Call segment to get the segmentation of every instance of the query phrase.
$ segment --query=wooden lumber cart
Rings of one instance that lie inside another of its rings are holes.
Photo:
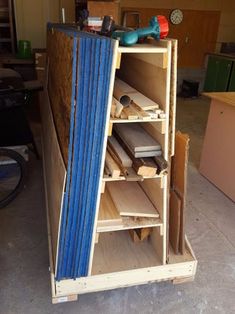
[[[191,247],[184,233],[183,222],[183,213],[185,201],[185,188],[177,189],[177,185],[185,187],[186,159],[187,155],[186,146],[181,145],[175,158],[180,160],[182,154],[184,160],[173,174],[171,167],[175,146],[176,67],[177,53],[177,41],[168,39],[157,41],[149,39],[148,42],[130,47],[120,47],[117,40],[80,32],[72,28],[52,24],[48,26],[47,66],[44,92],[41,103],[44,175],[48,226],[52,299],[53,303],[65,302],[75,300],[80,294],[168,280],[178,283],[193,280],[196,272],[197,262]],[[169,225],[170,199],[171,191],[175,192],[172,206],[179,205],[175,220],[173,215]],[[174,233],[178,240],[171,239]]]

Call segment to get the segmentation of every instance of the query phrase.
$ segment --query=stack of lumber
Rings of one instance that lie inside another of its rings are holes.
[[[119,137],[124,143],[130,151],[135,158],[148,157],[161,156],[162,154],[161,146],[152,136],[148,134],[145,130],[139,123],[135,123],[129,124],[125,123],[127,124],[116,124],[114,128],[115,131]]]
[[[127,180],[131,181],[134,180],[141,181],[141,177],[152,177],[158,174],[164,174],[167,170],[168,164],[162,156],[146,157],[142,157],[136,158],[133,153],[116,133],[116,137],[113,135],[108,138],[108,142],[105,163],[105,175],[114,178],[118,178],[121,176],[125,176]]]
[[[56,267],[56,280],[67,278],[76,278],[87,276],[88,272],[91,243],[94,225],[99,182],[101,169],[101,161],[103,153],[105,125],[106,121],[110,79],[113,59],[113,53],[115,42],[111,39],[81,32],[55,25],[48,25],[49,45],[48,54],[50,62],[48,77],[49,83],[48,92],[60,142],[68,153],[64,155],[67,166],[67,173],[63,203],[59,228],[60,232],[58,237]],[[64,71],[73,78],[70,84],[71,95],[59,102],[56,97],[62,92],[68,92],[68,89],[61,90],[58,86],[59,75],[60,71]],[[69,127],[65,130],[63,138],[61,135],[64,130],[58,112],[64,114],[67,107],[71,112],[65,116],[69,121]],[[68,52],[71,52],[70,62],[66,61]],[[67,50],[63,48],[67,43],[71,44]],[[72,59],[72,66],[71,71],[69,67]],[[65,109],[65,101],[67,101],[67,106]],[[59,105],[63,107],[56,110]],[[65,143],[62,139],[67,139]]]
[[[119,118],[124,119],[135,120],[164,119],[166,116],[163,110],[160,109],[158,104],[142,94],[120,79],[116,78],[115,81],[114,90],[113,95],[114,93],[111,115],[112,118]]]
[[[141,177],[152,177],[157,174],[158,168],[157,164],[153,158],[135,158],[129,150],[126,151],[123,147],[114,136],[108,138],[108,142],[105,163],[105,174],[113,178],[117,178],[121,175],[125,176],[127,180],[131,181],[136,179],[138,182],[138,176]],[[135,170],[136,175],[133,174]]]

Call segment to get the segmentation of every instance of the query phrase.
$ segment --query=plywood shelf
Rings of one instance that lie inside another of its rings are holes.
[[[160,179],[162,178],[167,174],[165,173],[162,174],[156,174],[155,176],[149,177],[145,176],[141,177],[136,174],[136,178],[135,180],[133,175],[131,181],[142,181],[144,179]],[[103,182],[107,182],[120,181],[128,181],[126,177],[125,176],[121,176],[117,178],[113,178],[107,175],[104,175],[103,178]]]
[[[160,260],[150,241],[147,240],[137,244],[132,241],[127,231],[122,231],[118,232],[114,232],[104,233],[100,235],[99,240],[95,247],[94,258],[92,270],[92,275],[95,275],[109,273],[138,269],[157,266],[162,264]]]
[[[163,47],[159,47],[154,45],[148,44],[136,44],[130,47],[118,47],[118,52],[121,53],[157,53],[167,53],[167,48]]]
[[[140,122],[138,123],[151,122],[161,122],[161,123],[166,121],[166,119],[159,119],[161,118],[154,119],[150,118],[145,120],[141,119],[132,119],[134,120],[128,119],[124,119],[114,118],[110,118],[110,123],[133,123]]]

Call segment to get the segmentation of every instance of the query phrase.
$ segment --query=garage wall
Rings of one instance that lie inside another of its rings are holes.
[[[220,50],[221,42],[235,42],[235,0],[190,0],[192,1],[184,0],[121,0],[121,8],[151,8],[168,9],[179,8],[185,10],[216,11],[220,13],[220,17],[218,25],[218,32],[216,28],[215,30],[217,33],[213,50],[219,52]],[[194,59],[191,59],[194,64],[184,64],[187,59],[184,55],[187,49],[186,45],[182,44],[183,48],[179,50],[180,55],[178,60],[178,64],[180,67],[178,70],[178,89],[179,91],[183,79],[191,79],[199,82],[199,92],[203,89],[205,73],[205,62],[202,66],[194,63]],[[198,34],[198,38],[202,37],[202,33],[203,31],[199,23],[195,23],[195,30]],[[190,50],[195,52],[198,48],[196,50],[192,49]]]
[[[75,20],[75,0],[15,0],[15,15],[16,19],[17,39],[21,39],[30,40],[33,48],[46,48],[46,28],[47,22],[59,22],[61,9],[60,8],[64,7],[66,14],[66,21],[71,22]]]
[[[184,0],[147,0],[149,1],[143,0],[121,0],[121,7],[146,8],[162,8],[169,9],[176,8],[192,10],[203,10],[210,11],[217,10],[221,11],[221,16],[217,40],[217,50],[218,50],[222,41],[235,41],[235,0],[196,0],[192,1]],[[197,25],[199,33],[200,31],[200,27],[201,26]]]
[[[46,1],[34,0],[35,1],[29,0],[15,0],[15,13],[16,23],[17,35],[17,39],[30,40],[33,47],[42,48],[45,46],[45,39],[44,37],[46,25],[45,26],[46,16]]]

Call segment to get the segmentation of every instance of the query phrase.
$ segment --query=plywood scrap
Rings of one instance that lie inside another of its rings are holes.
[[[108,151],[106,153],[105,163],[110,172],[112,177],[115,178],[116,178],[120,177],[120,169],[118,165],[114,160],[111,155],[110,155]]]
[[[170,193],[170,207],[169,212],[170,210],[169,219],[169,238],[170,242],[175,254],[179,254],[179,246],[180,230],[180,226],[181,206],[181,200],[178,196],[175,191],[172,190]]]
[[[189,136],[178,131],[175,138],[175,154],[172,159],[171,184],[172,189],[181,201],[180,214],[180,220],[179,243],[179,252],[184,255],[185,251],[185,211],[186,197],[185,199],[187,184],[187,166],[188,162],[189,140]]]
[[[181,197],[185,197],[187,185],[187,166],[188,162],[189,142],[189,136],[186,134],[184,134],[179,131],[176,132],[175,143],[175,154],[173,158],[172,159],[172,185],[173,189],[177,191],[177,192]]]
[[[152,136],[147,133],[139,123],[133,123],[131,124],[128,123],[124,124],[116,124],[114,128],[115,130],[125,143],[134,153],[137,152],[144,152],[157,151],[161,150],[161,146]]]
[[[110,136],[108,140],[108,145],[110,145],[111,146],[113,150],[119,158],[121,162],[124,167],[132,167],[132,161],[126,152],[114,136]]]
[[[117,209],[121,216],[149,217],[153,217],[158,218],[159,214],[156,209],[150,201],[138,183],[136,182],[119,181],[117,182],[109,182],[106,186],[109,191],[113,201]]]

